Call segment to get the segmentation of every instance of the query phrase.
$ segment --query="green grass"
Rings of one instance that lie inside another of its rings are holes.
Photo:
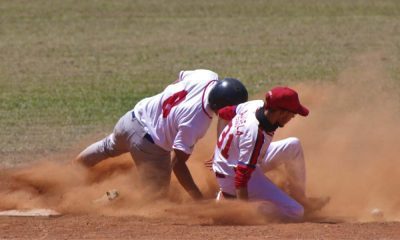
[[[27,0],[23,1],[2,0],[0,7],[0,164],[19,154],[32,156],[67,150],[87,134],[97,132],[108,133],[119,117],[143,97],[155,94],[175,79],[180,69],[208,68],[216,71],[222,76],[238,77],[248,86],[251,95],[257,93],[275,84],[288,84],[304,80],[311,84],[321,81],[334,81],[349,59],[356,54],[371,51],[383,51],[387,59],[387,68],[394,80],[399,81],[400,70],[400,1],[330,1],[326,0],[272,1],[248,1],[226,0],[186,1],[182,0],[160,1],[117,1],[99,0],[77,1]]]

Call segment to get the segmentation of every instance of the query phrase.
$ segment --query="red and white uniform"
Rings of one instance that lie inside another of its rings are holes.
[[[192,153],[194,145],[206,132],[210,125],[213,113],[208,104],[208,94],[218,79],[217,73],[207,70],[195,70],[193,71],[181,71],[178,79],[175,83],[170,85],[161,93],[152,97],[143,99],[135,106],[134,111],[137,119],[144,125],[145,129],[151,136],[156,144],[168,152],[174,149],[180,150],[188,154]]]
[[[258,162],[265,157],[266,151],[272,140],[273,132],[266,133],[259,127],[259,123],[256,117],[255,113],[257,109],[262,108],[264,104],[262,100],[256,100],[241,104],[236,107],[236,115],[228,125],[224,129],[219,137],[216,149],[215,150],[213,170],[217,172],[228,176],[235,177],[235,181],[236,187],[244,186],[247,185],[247,181]],[[245,174],[240,174],[243,172],[248,172]]]
[[[228,195],[235,196],[237,188],[243,187],[247,187],[249,200],[257,201],[261,201],[260,208],[266,215],[292,219],[296,220],[301,219],[304,213],[304,208],[297,202],[274,184],[263,173],[283,163],[300,187],[304,188],[305,178],[305,174],[304,159],[302,150],[299,140],[295,138],[288,138],[280,141],[272,142],[274,132],[266,132],[259,127],[260,123],[256,116],[256,110],[264,107],[264,102],[260,100],[256,100],[241,104],[236,107],[225,107],[219,111],[219,116],[232,118],[231,122],[222,131],[215,149],[212,169],[216,174],[218,183],[222,192]]]

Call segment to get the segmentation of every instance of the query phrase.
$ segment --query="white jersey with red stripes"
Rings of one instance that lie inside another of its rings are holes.
[[[210,108],[208,102],[208,95],[218,79],[217,73],[207,70],[200,69],[191,71],[181,71],[177,81],[167,87],[164,91],[157,95],[142,100],[135,106],[134,110],[136,118],[144,125],[145,129],[151,136],[156,144],[166,150],[171,151],[177,149],[191,155],[195,143],[199,139],[204,136],[211,122],[213,112]]]
[[[215,150],[213,164],[213,170],[221,174],[235,177],[235,168],[239,165],[254,169],[256,166],[265,156],[267,149],[271,142],[273,137],[273,132],[267,133],[259,127],[259,122],[256,117],[256,110],[264,106],[264,102],[261,100],[254,100],[238,105],[236,109],[236,115],[223,130],[220,135]]]

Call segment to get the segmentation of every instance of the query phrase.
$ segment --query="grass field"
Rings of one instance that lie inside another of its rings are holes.
[[[183,69],[208,68],[216,71],[222,76],[231,76],[241,79],[247,86],[251,95],[261,92],[275,84],[290,84],[301,82],[312,84],[327,81],[334,81],[352,56],[372,51],[382,52],[385,57],[385,66],[393,81],[400,81],[400,2],[396,0],[371,1],[319,0],[284,1],[280,0],[269,1],[253,0],[244,2],[236,0],[170,1],[140,0],[136,1],[78,0],[53,1],[49,0],[1,0],[0,8],[0,166],[8,166],[21,162],[70,149],[86,135],[109,132],[119,117],[143,97],[155,94],[175,79],[178,72]]]

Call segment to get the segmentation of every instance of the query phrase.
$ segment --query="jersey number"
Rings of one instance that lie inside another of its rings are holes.
[[[226,159],[230,156],[229,155],[228,153],[233,139],[233,133],[229,134],[228,138],[224,147],[221,150],[222,145],[232,126],[232,122],[230,122],[227,128],[221,134],[221,138],[218,140],[217,145],[218,147],[221,151],[222,156]]]
[[[166,118],[169,114],[172,108],[182,102],[185,98],[188,93],[186,90],[182,90],[182,91],[176,93],[169,97],[163,102],[162,107],[163,114],[163,118]]]

